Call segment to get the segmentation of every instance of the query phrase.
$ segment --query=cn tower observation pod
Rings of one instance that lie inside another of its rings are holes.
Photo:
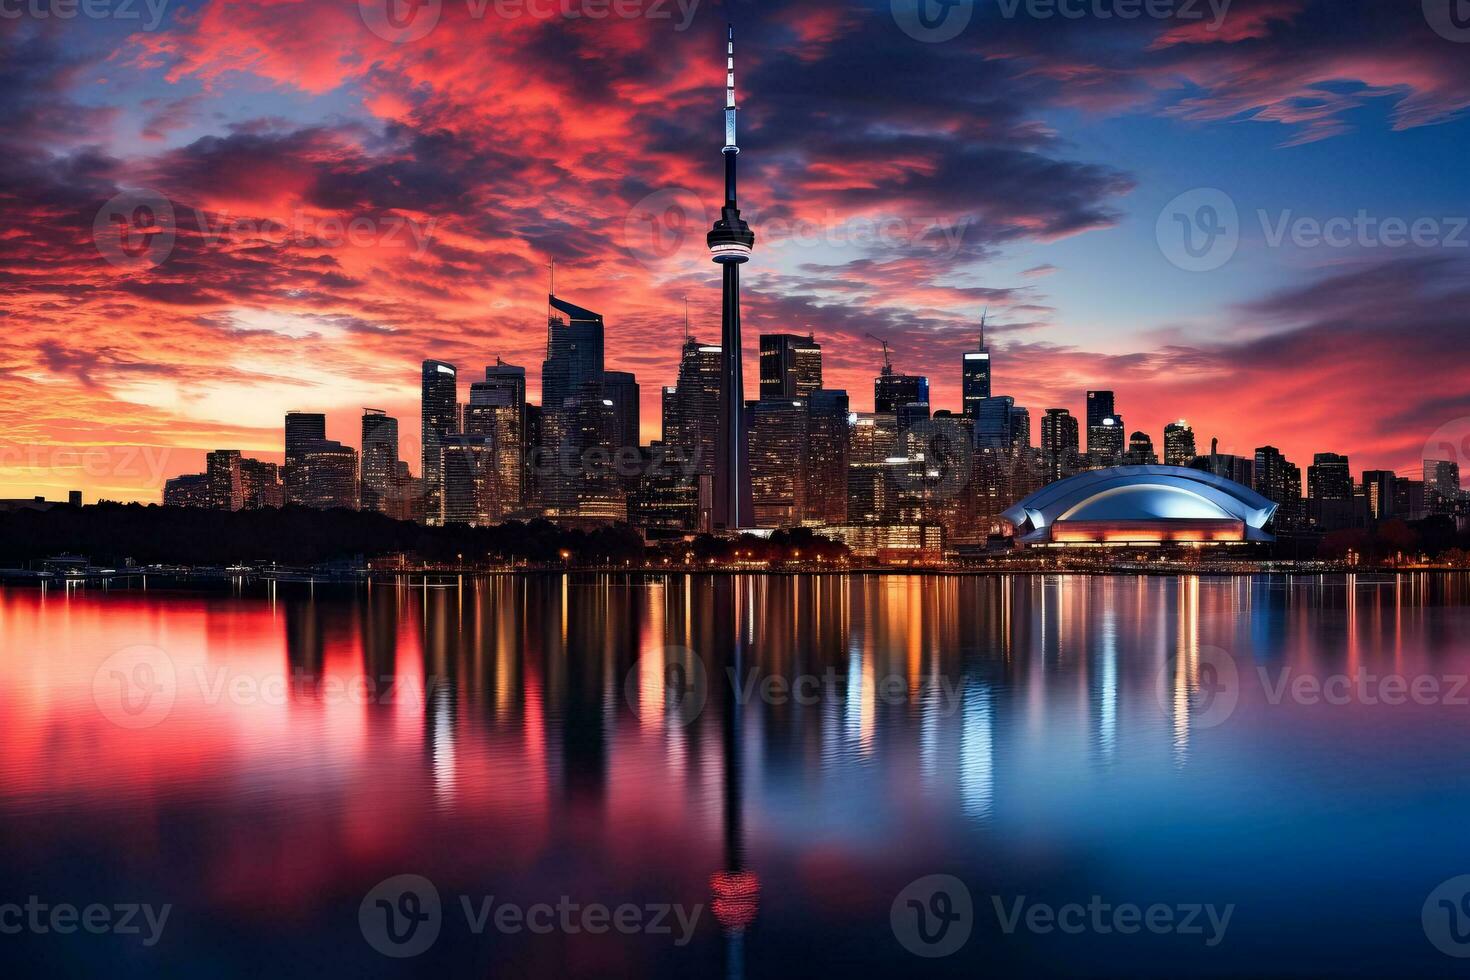
[[[1087,472],[1048,485],[1003,512],[1002,516],[1015,527],[1017,543],[1027,546],[1083,546],[1153,544],[1232,544],[1274,541],[1267,527],[1278,505],[1241,484],[1206,471],[1165,465],[1116,466]]]

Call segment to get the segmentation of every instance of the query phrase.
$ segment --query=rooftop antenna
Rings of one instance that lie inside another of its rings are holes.
[[[690,337],[689,318],[689,302],[687,294],[684,297],[684,338],[687,345]]]

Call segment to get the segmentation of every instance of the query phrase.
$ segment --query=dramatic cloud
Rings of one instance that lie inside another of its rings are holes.
[[[717,333],[719,286],[702,241],[718,197],[723,9],[661,5],[670,18],[501,16],[501,7],[445,1],[436,28],[414,41],[369,29],[357,0],[207,2],[174,11],[160,30],[123,35],[112,24],[0,21],[0,423],[0,495],[56,494],[76,485],[97,496],[156,499],[162,472],[119,460],[166,457],[169,474],[197,468],[205,450],[227,446],[279,459],[281,414],[294,407],[329,411],[331,435],[356,445],[359,407],[381,406],[404,418],[402,454],[417,468],[417,362],[431,355],[460,363],[467,377],[498,356],[527,367],[537,393],[550,262],[559,293],[607,314],[609,366],[637,371],[643,385],[645,437],[658,435],[658,386],[673,378],[687,295],[696,333]],[[1411,466],[1426,427],[1457,415],[1454,263],[1421,257],[1362,270],[1313,273],[1296,289],[1247,288],[1219,309],[1217,339],[1117,355],[1111,337],[1064,345],[1054,290],[1084,261],[1013,253],[1073,245],[1122,228],[1145,176],[1110,160],[1108,120],[1142,119],[1184,133],[1220,125],[1280,128],[1282,144],[1322,140],[1363,125],[1362,107],[1380,105],[1396,131],[1455,119],[1470,101],[1467,49],[1433,33],[1414,4],[1236,0],[1218,29],[1185,20],[1039,19],[979,6],[968,30],[944,44],[922,43],[899,30],[887,2],[795,1],[739,7],[743,198],[761,244],[747,281],[747,331],[812,331],[824,343],[829,382],[867,409],[878,355],[869,333],[890,340],[904,369],[931,373],[938,405],[957,406],[957,364],[987,306],[1000,386],[1032,409],[1077,404],[1084,387],[1115,386],[1128,424],[1156,432],[1166,418],[1186,414],[1235,448],[1273,439],[1298,456],[1334,447],[1376,464]],[[1363,420],[1359,371],[1424,392]],[[1081,112],[1093,128],[1078,137],[1067,124]],[[77,450],[111,461],[78,466]]]

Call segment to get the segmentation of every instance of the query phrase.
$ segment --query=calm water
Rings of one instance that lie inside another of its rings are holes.
[[[116,926],[130,904],[169,914],[157,929],[138,911],[133,932],[11,928],[26,911],[0,912],[0,958],[11,976],[794,976],[1229,975],[1457,974],[1465,965],[1433,946],[1424,926],[1452,946],[1470,926],[1462,891],[1430,892],[1470,867],[1470,580],[1448,577],[1283,578],[545,577],[467,581],[463,587],[220,595],[130,591],[0,590],[0,904],[101,905]],[[624,932],[581,914],[595,905],[619,916]],[[964,939],[952,956],[920,959],[907,946],[929,952]]]

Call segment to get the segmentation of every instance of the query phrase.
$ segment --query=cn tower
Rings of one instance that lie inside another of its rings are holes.
[[[727,89],[725,109],[725,144],[723,148],[725,199],[720,215],[706,238],[714,261],[721,266],[723,275],[721,381],[716,464],[714,468],[714,526],[731,532],[750,526],[754,508],[750,494],[744,412],[740,315],[740,266],[749,260],[756,237],[741,216],[737,203],[737,146],[733,42],[733,24],[727,35]]]

